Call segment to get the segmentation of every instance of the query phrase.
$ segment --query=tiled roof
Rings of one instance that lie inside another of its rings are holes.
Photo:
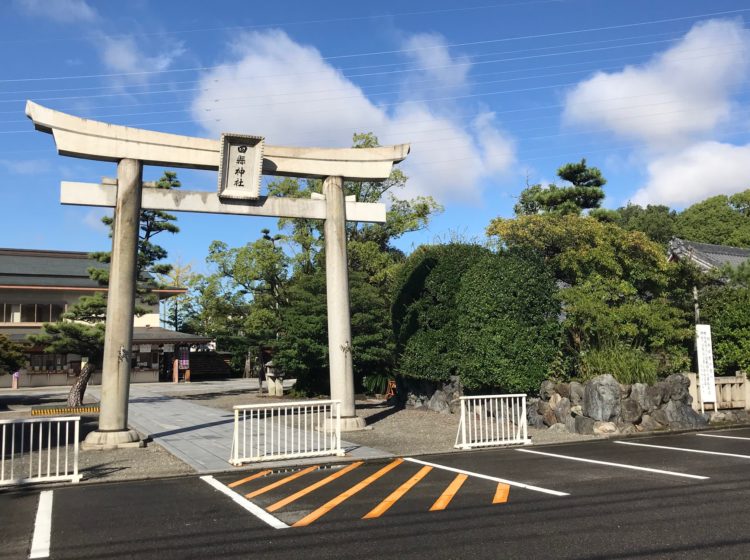
[[[0,285],[17,286],[50,286],[77,288],[102,288],[97,282],[89,278],[88,269],[92,267],[106,269],[108,265],[89,258],[88,253],[80,252],[12,249],[0,248]]]
[[[675,238],[670,241],[669,249],[670,257],[678,259],[683,258],[688,258],[704,270],[708,270],[720,268],[726,265],[737,266],[750,259],[750,249],[727,246],[702,243]]]
[[[133,332],[133,344],[199,344],[208,343],[214,339],[208,337],[173,331],[159,327],[134,327]],[[6,336],[15,342],[26,342],[27,335],[32,334],[38,334],[42,331],[41,327],[15,327],[6,328],[0,328],[0,333]]]

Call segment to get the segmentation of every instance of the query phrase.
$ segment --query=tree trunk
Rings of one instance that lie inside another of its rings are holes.
[[[89,361],[81,370],[77,380],[71,388],[68,397],[68,407],[77,407],[82,406],[84,394],[91,376],[95,369],[94,365]]]

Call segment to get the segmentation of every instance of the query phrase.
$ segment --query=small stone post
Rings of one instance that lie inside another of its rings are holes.
[[[365,428],[364,419],[357,417],[355,412],[351,336],[351,328],[347,257],[345,201],[342,177],[328,177],[324,180],[323,191],[326,201],[326,218],[324,226],[329,356],[331,399],[341,401],[341,431],[351,431]]]
[[[98,430],[89,434],[83,445],[88,449],[106,449],[131,444],[140,440],[137,431],[129,430],[127,425],[136,278],[142,187],[142,162],[130,159],[121,159],[118,165],[117,173],[118,181],[110,268],[103,365],[99,425]]]

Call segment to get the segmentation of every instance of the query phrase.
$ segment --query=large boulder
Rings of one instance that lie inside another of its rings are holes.
[[[550,397],[548,401],[549,406],[554,410],[556,410],[562,399],[562,398],[559,394],[555,393],[550,396]]]
[[[659,396],[659,403],[653,403],[647,396],[648,385],[641,383],[636,383],[631,386],[630,400],[637,402],[642,411],[649,412],[658,407],[661,403],[661,396]]]
[[[437,412],[446,414],[450,414],[450,408],[449,399],[445,392],[441,390],[438,390],[434,392],[427,405],[427,409]]]
[[[539,405],[542,403],[537,399],[530,399],[527,408],[527,418],[529,426],[539,429],[545,428],[543,417],[539,411]]]
[[[640,404],[635,400],[633,399],[632,396],[621,401],[621,409],[620,416],[622,421],[628,423],[637,423],[641,418],[643,411]]]
[[[570,402],[568,398],[561,398],[560,401],[555,408],[555,414],[558,422],[565,423],[567,418],[571,416],[571,411]]]
[[[671,374],[664,380],[664,384],[667,388],[669,400],[689,404],[693,403],[689,393],[690,380],[684,374]]]
[[[565,424],[561,423],[556,423],[549,427],[547,431],[552,432],[563,433],[567,433],[568,429]]]
[[[663,409],[666,415],[670,429],[691,429],[708,425],[706,418],[694,411],[690,405],[677,400],[671,400]]]
[[[613,376],[609,374],[604,374],[596,377],[587,382],[584,386],[583,414],[597,421],[607,421],[614,420],[620,416],[620,385]]]
[[[598,421],[594,423],[593,432],[596,435],[609,435],[617,433],[618,431],[616,424],[613,422],[606,422]]]
[[[576,416],[574,421],[575,431],[576,433],[584,435],[592,435],[594,432],[594,427],[595,421],[591,418],[584,416]]]
[[[570,388],[569,383],[559,383],[555,386],[555,390],[561,397],[565,398],[569,398],[570,396]]]
[[[661,423],[656,420],[650,415],[644,414],[642,417],[640,424],[636,425],[639,431],[646,431],[646,432],[665,429],[666,425]]]
[[[543,400],[549,400],[552,395],[556,393],[555,388],[555,383],[549,380],[546,380],[541,383],[540,390],[540,398]]]
[[[569,390],[570,394],[569,398],[572,406],[582,404],[584,396],[584,387],[581,383],[573,381],[569,385]]]

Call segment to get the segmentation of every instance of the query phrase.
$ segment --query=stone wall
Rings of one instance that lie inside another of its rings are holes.
[[[674,374],[651,386],[640,383],[629,385],[619,384],[612,375],[602,375],[585,382],[556,383],[546,380],[541,384],[540,398],[528,400],[527,414],[529,425],[536,428],[587,434],[625,434],[648,431],[686,429],[708,425],[708,415],[704,416],[693,410],[689,391],[690,381],[686,375]],[[725,413],[720,421],[738,421],[742,419],[728,417]]]

